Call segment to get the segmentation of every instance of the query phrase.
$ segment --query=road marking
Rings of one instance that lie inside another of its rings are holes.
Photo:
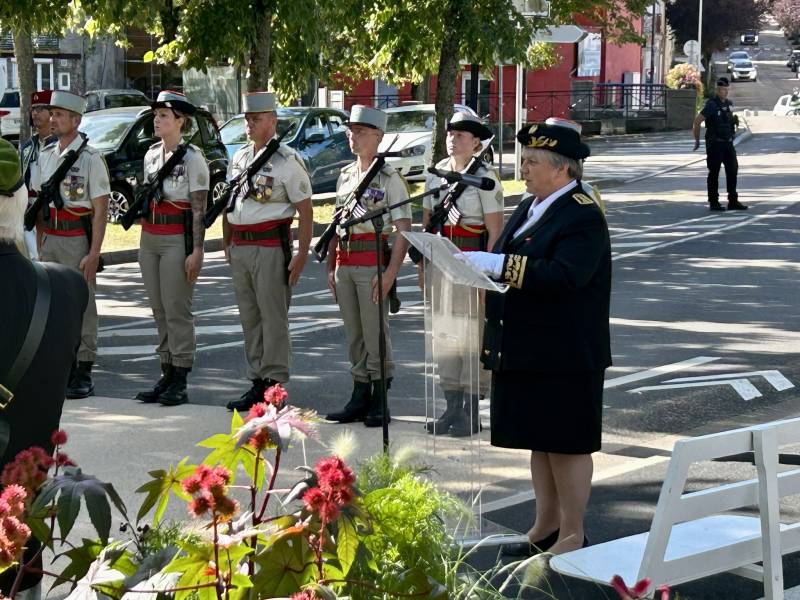
[[[609,389],[665,374],[683,370],[720,360],[721,357],[714,357],[701,356],[649,369],[635,373],[606,380],[604,383],[604,389]]]
[[[736,378],[763,377],[776,391],[784,391],[795,387],[793,383],[781,373],[777,370],[764,370],[739,373],[731,373],[672,379],[663,383],[678,383],[703,380],[709,381]]]
[[[647,386],[630,390],[630,393],[639,393],[649,391],[663,390],[684,388],[707,387],[713,386],[728,385],[732,387],[745,401],[763,396],[748,379],[728,379],[726,380],[689,382],[680,384]]]

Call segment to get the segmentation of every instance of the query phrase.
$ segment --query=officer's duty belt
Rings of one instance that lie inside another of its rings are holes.
[[[67,232],[68,231],[83,230],[83,225],[81,221],[74,221],[70,220],[58,219],[48,226],[48,228],[57,231]]]
[[[233,240],[242,241],[249,241],[247,242],[275,239],[280,239],[281,237],[280,226],[278,227],[263,231],[251,231],[253,230],[238,231],[234,230],[232,233]]]
[[[375,251],[375,244],[374,240],[340,240],[339,245],[339,250],[348,253],[358,252]],[[388,247],[388,241],[383,238],[384,252]]]
[[[173,225],[177,224],[184,225],[184,217],[185,216],[181,215],[158,213],[150,213],[150,222],[155,225]]]

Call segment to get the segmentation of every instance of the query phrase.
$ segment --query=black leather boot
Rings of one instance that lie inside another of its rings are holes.
[[[174,369],[172,365],[167,363],[161,363],[162,376],[160,378],[151,390],[140,392],[134,398],[148,404],[157,402],[159,398],[167,389],[172,381],[174,374]]]
[[[365,427],[381,427],[383,423],[383,395],[379,379],[371,382],[372,386],[372,393],[368,410],[364,420]],[[386,380],[386,387],[387,393],[391,385],[391,378]],[[388,399],[387,401],[387,422],[392,421],[388,410]]]
[[[481,428],[479,410],[479,395],[471,395],[464,403],[463,410],[459,411],[454,423],[451,425],[449,433],[455,437],[465,437],[479,432]]]
[[[444,394],[446,401],[446,409],[437,421],[428,421],[425,426],[428,433],[446,434],[451,425],[454,423],[462,408],[463,404],[463,390],[444,390]]]
[[[364,382],[354,381],[354,387],[349,401],[341,411],[331,413],[326,416],[326,420],[342,423],[346,423],[362,421],[366,415],[371,401],[371,388],[370,383]]]
[[[241,412],[249,411],[252,406],[260,402],[264,402],[265,380],[259,379],[253,379],[251,388],[248,391],[241,395],[239,399],[231,401],[226,405],[227,409],[231,411],[235,410]]]
[[[94,395],[94,387],[91,375],[93,364],[91,361],[79,361],[66,391],[66,399],[82,399]]]
[[[177,406],[188,402],[187,385],[187,376],[191,369],[189,368],[174,366],[172,379],[165,391],[158,397],[158,402],[164,406]]]

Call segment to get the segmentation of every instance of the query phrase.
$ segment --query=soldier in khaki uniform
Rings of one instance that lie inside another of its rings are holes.
[[[101,154],[90,145],[85,145],[78,158],[58,187],[64,207],[58,210],[51,204],[49,221],[45,222],[39,217],[37,232],[40,238],[39,253],[42,261],[59,263],[81,270],[89,286],[89,300],[83,318],[80,343],[74,367],[67,388],[66,398],[86,398],[94,393],[91,371],[97,350],[97,311],[95,299],[95,282],[106,225],[108,200],[110,189],[108,169]],[[39,156],[39,168],[32,173],[32,187],[38,192],[43,184],[49,180],[70,150],[79,150],[85,138],[77,131],[87,103],[84,98],[72,93],[58,90],[52,93],[50,104],[53,131],[59,141],[45,148]],[[91,244],[87,235],[87,226],[91,223]]]
[[[209,168],[200,148],[190,144],[181,162],[174,167],[162,184],[162,201],[151,204],[150,214],[143,220],[139,254],[139,263],[159,334],[159,344],[156,350],[161,362],[162,376],[152,389],[138,394],[135,398],[144,402],[173,406],[188,402],[187,377],[192,368],[195,351],[195,335],[192,302],[194,286],[203,263],[204,217],[209,186]],[[162,91],[152,106],[154,113],[154,133],[162,140],[151,146],[144,159],[144,180],[152,180],[182,142],[181,133],[191,128],[191,117],[197,108],[187,101],[183,94],[171,91]]]
[[[455,318],[453,325],[458,331],[448,331],[451,335],[438,341],[435,348],[440,382],[446,401],[446,409],[437,421],[427,423],[426,428],[430,433],[466,436],[479,431],[479,395],[489,391],[489,373],[480,368],[478,390],[471,389],[473,369],[466,357],[472,354],[469,349],[474,346],[474,353],[479,352],[479,342],[482,337],[483,307],[480,303],[478,310],[478,334],[474,340],[467,339],[469,326]],[[440,234],[448,238],[464,252],[485,251],[493,246],[503,228],[504,195],[499,179],[491,166],[482,162],[473,175],[495,179],[495,189],[488,191],[467,185],[454,202],[461,216],[456,223],[446,221]],[[492,138],[492,133],[477,117],[464,113],[455,113],[448,125],[446,145],[449,156],[435,165],[438,169],[465,172],[474,156],[483,152],[483,141]],[[470,298],[463,287],[450,288],[453,294],[434,293],[440,304],[437,309],[452,315],[468,315]],[[435,196],[425,196],[423,203],[423,224],[427,225],[434,206],[442,199]],[[430,173],[426,180],[426,191],[436,188],[447,182]],[[434,287],[442,287],[441,281],[431,281]],[[423,263],[419,262],[420,274]]]
[[[328,257],[328,284],[339,305],[348,343],[354,388],[350,399],[343,410],[328,415],[327,419],[343,423],[363,420],[367,427],[381,426],[383,399],[380,383],[379,332],[377,297],[376,255],[374,246],[375,232],[372,223],[367,222],[350,228],[345,236],[333,236]],[[357,104],[352,108],[348,132],[350,146],[357,159],[342,170],[337,185],[337,206],[347,204],[349,196],[373,161],[386,127],[387,115],[382,111]],[[408,243],[400,232],[409,230],[411,225],[411,206],[407,204],[386,215],[383,235],[386,245],[393,227],[398,231],[390,260],[384,271],[382,284],[384,295],[388,293],[394,282],[407,250]],[[390,165],[385,165],[359,200],[366,211],[408,198],[408,188],[402,177]],[[392,352],[386,311],[383,315],[386,338],[386,364],[387,390],[390,384],[393,372]]]
[[[289,380],[290,342],[288,314],[292,288],[299,279],[306,262],[312,235],[313,215],[310,178],[300,157],[289,146],[281,145],[277,151],[251,179],[248,196],[235,199],[234,209],[224,215],[224,244],[231,265],[235,292],[244,334],[246,359],[252,387],[237,400],[228,403],[228,409],[243,411],[262,401],[265,389],[277,383],[285,383]],[[247,169],[259,152],[276,135],[277,121],[275,95],[270,92],[254,92],[242,96],[249,142],[234,154],[229,167],[229,181]],[[292,256],[291,226],[294,214],[299,214],[299,236],[298,253]]]

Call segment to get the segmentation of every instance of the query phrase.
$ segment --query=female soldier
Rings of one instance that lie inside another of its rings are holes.
[[[427,422],[426,427],[429,433],[449,433],[455,436],[466,436],[479,431],[478,392],[485,393],[488,388],[488,376],[480,375],[480,390],[470,389],[471,370],[465,351],[473,345],[463,338],[467,333],[450,331],[445,348],[443,343],[437,344],[437,362],[440,382],[446,401],[446,409],[439,419]],[[489,191],[467,186],[456,199],[456,205],[461,216],[456,225],[447,221],[440,232],[464,252],[484,251],[493,246],[503,227],[504,196],[500,182],[491,166],[482,162],[473,175],[496,179],[495,190]],[[484,141],[492,137],[491,131],[475,116],[459,112],[454,115],[448,124],[446,145],[449,156],[435,166],[439,169],[465,172],[473,159],[480,161]],[[457,287],[458,291],[444,309],[453,314],[466,312],[470,298]],[[427,226],[437,200],[427,195],[423,205],[423,225]],[[433,175],[428,175],[425,188],[429,190],[441,185],[444,181]],[[476,333],[475,348],[482,334],[483,308],[480,302],[478,319],[479,329]]]
[[[190,143],[182,159],[163,180],[161,201],[152,203],[149,215],[143,220],[139,256],[141,271],[159,334],[159,344],[156,350],[161,362],[162,376],[151,390],[137,394],[136,399],[149,403],[159,402],[163,405],[179,405],[187,402],[186,378],[192,367],[195,350],[194,320],[191,308],[194,286],[202,266],[204,233],[203,219],[209,186],[209,170],[202,151]],[[181,134],[191,128],[191,116],[197,110],[182,93],[162,91],[152,106],[154,113],[154,134],[162,140],[152,145],[144,159],[144,179],[151,182],[182,141]]]

